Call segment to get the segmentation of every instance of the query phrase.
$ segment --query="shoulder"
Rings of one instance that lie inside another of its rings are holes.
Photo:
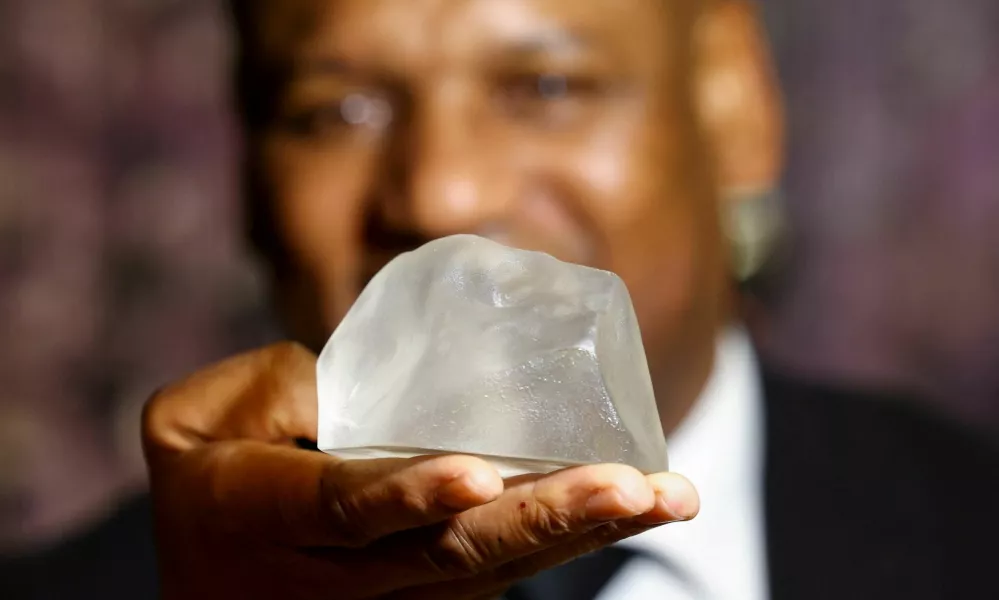
[[[853,390],[795,380],[770,374],[765,376],[766,504],[772,568],[782,579],[793,582],[797,572],[807,569],[799,557],[802,545],[821,538],[822,544],[809,543],[814,559],[849,570],[857,580],[897,591],[905,588],[915,597],[963,597],[990,569],[986,556],[977,549],[990,546],[999,535],[999,449],[994,438],[928,408],[924,402],[890,391]],[[943,590],[939,595],[928,595],[930,589]]]
[[[922,473],[937,480],[948,480],[966,487],[987,486],[983,491],[998,493],[999,443],[994,435],[974,428],[930,407],[926,401],[891,390],[852,389],[828,384],[814,383],[769,373],[764,375],[768,436],[775,444],[790,442],[800,450],[814,449],[825,454],[811,459],[866,470],[892,468],[897,475]]]

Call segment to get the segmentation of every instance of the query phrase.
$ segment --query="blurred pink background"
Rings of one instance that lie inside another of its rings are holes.
[[[157,386],[211,360],[274,338],[262,281],[243,247],[234,160],[239,146],[228,101],[228,40],[222,3],[210,0],[6,0],[0,6],[0,390],[0,551],[21,551],[43,545],[107,509],[116,498],[144,485],[136,422],[143,402]],[[959,418],[999,429],[999,217],[999,4],[992,0],[839,0],[766,0],[765,11],[787,96],[790,158],[784,187],[794,252],[771,295],[757,334],[762,351],[775,365],[843,383],[911,388]]]

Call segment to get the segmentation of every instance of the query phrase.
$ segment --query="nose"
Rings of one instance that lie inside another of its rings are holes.
[[[511,207],[511,185],[499,141],[487,134],[468,97],[463,97],[461,91],[441,89],[430,99],[414,109],[409,119],[402,123],[389,160],[393,171],[388,180],[390,187],[382,201],[392,204],[385,213],[395,216],[393,225],[429,238],[459,233],[475,233],[503,224]]]

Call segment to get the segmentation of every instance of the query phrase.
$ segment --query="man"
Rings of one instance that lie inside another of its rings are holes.
[[[677,474],[644,475],[621,465],[597,465],[503,482],[486,463],[471,457],[344,462],[297,447],[316,430],[314,355],[300,346],[284,344],[232,359],[165,388],[149,404],[143,425],[156,517],[161,587],[165,597],[491,598],[537,572],[611,543],[624,543],[509,588],[509,598],[983,598],[997,592],[982,545],[996,538],[996,450],[941,422],[916,414],[895,399],[810,386],[761,373],[737,317],[725,218],[776,187],[781,153],[779,107],[763,37],[750,6],[734,0],[297,0],[236,2],[241,45],[239,88],[246,131],[254,238],[273,263],[279,307],[295,340],[318,349],[370,277],[395,255],[440,235],[469,232],[615,271],[627,284],[635,302],[674,468],[695,480],[705,506],[692,522],[657,528],[660,523],[691,519],[699,510],[698,494]],[[87,548],[127,548],[121,540]]]

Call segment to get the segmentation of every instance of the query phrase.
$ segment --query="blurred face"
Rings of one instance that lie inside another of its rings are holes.
[[[260,70],[272,74],[271,107],[262,125],[250,134],[251,168],[266,197],[289,263],[282,277],[287,310],[300,338],[320,346],[372,275],[397,254],[439,236],[467,232],[618,273],[626,282],[635,303],[658,393],[673,392],[706,373],[718,324],[724,319],[727,278],[717,214],[715,170],[696,113],[691,52],[691,2],[668,0],[300,0],[265,3],[256,12],[248,43]]]

